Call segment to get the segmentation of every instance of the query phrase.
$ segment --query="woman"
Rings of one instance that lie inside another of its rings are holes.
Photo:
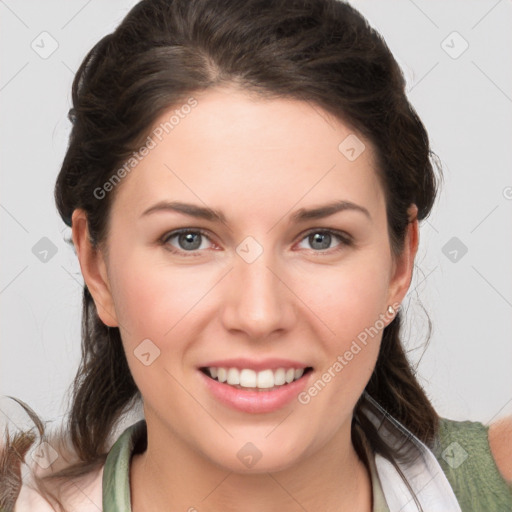
[[[58,210],[71,229],[84,280],[83,357],[76,379],[68,428],[70,443],[49,437],[40,454],[49,465],[45,473],[33,465],[39,492],[31,491],[28,479],[16,493],[16,469],[29,444],[25,436],[3,451],[12,458],[3,503],[7,510],[89,510],[249,510],[259,511],[512,510],[511,458],[503,456],[510,440],[504,422],[489,431],[481,424],[440,419],[412,372],[400,342],[401,304],[410,284],[418,242],[418,224],[430,214],[437,188],[427,133],[405,95],[403,75],[384,42],[355,9],[336,0],[282,1],[145,0],[134,7],[115,32],[102,39],[86,57],[73,83],[72,134],[55,190]],[[110,436],[121,417],[142,399],[144,417],[115,440]]]

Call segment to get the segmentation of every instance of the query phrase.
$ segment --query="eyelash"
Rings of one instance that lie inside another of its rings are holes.
[[[309,236],[316,233],[329,234],[339,240],[340,244],[334,248],[321,250],[309,249],[313,252],[320,255],[328,253],[329,254],[337,252],[341,250],[345,247],[351,247],[354,243],[352,237],[341,231],[331,229],[313,228],[301,235],[299,242],[301,242]],[[174,247],[169,245],[169,240],[182,234],[194,233],[203,236],[213,243],[207,232],[199,228],[183,228],[165,234],[159,241],[167,250],[174,254],[184,255],[186,257],[194,257],[201,256],[201,250],[186,251],[177,249]]]

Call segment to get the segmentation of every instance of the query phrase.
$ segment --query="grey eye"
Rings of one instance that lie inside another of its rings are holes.
[[[183,233],[178,235],[178,242],[181,249],[186,250],[194,250],[198,249],[201,245],[202,239],[202,235],[199,233],[189,232],[191,233]]]
[[[197,230],[181,230],[183,231],[174,232],[167,235],[162,239],[163,243],[168,245],[173,249],[177,251],[190,252],[209,248],[211,246],[211,242],[208,236]]]
[[[309,235],[308,240],[312,248],[320,250],[328,249],[331,245],[332,237],[329,233],[323,232],[318,232]]]

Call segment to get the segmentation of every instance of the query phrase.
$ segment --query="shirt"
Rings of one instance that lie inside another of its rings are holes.
[[[103,511],[108,512],[131,512],[129,473],[130,460],[135,446],[147,434],[145,420],[141,420],[125,430],[112,448],[106,461],[103,476],[104,491],[103,496]],[[373,455],[369,450],[369,446],[364,443],[370,468],[373,497],[373,505],[372,512],[390,512],[384,497],[374,461]]]
[[[488,442],[488,427],[479,422],[464,421],[462,422],[441,418],[439,435],[431,452],[448,480],[462,512],[512,512],[512,486],[503,479],[494,461]],[[131,512],[130,487],[130,462],[138,443],[144,442],[147,430],[146,421],[142,419],[125,429],[112,446],[104,464],[98,471],[81,479],[71,500],[66,502],[69,512]],[[387,503],[379,472],[383,467],[381,462],[378,469],[376,462],[380,456],[375,454],[367,440],[363,440],[371,481],[373,500],[372,512],[396,512],[402,508],[391,510]],[[14,512],[54,512],[49,504],[43,500],[41,496],[28,485],[23,485],[15,507]],[[425,512],[431,512],[432,508],[427,508]]]

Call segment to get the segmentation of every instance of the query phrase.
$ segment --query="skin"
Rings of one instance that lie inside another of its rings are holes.
[[[291,358],[314,368],[309,381],[312,385],[347,350],[358,334],[374,324],[391,304],[401,303],[409,287],[418,243],[418,223],[414,204],[409,211],[410,221],[403,253],[395,259],[391,253],[383,190],[376,174],[372,145],[358,134],[367,149],[354,161],[349,161],[337,147],[353,130],[318,107],[291,99],[258,100],[239,89],[224,87],[194,95],[199,104],[138,165],[116,189],[106,247],[95,251],[88,242],[86,214],[79,209],[73,213],[73,238],[84,277],[103,323],[120,329],[130,369],[143,397],[148,433],[148,450],[132,458],[130,479],[133,511],[181,510],[270,512],[372,510],[371,481],[350,440],[352,412],[374,369],[381,339],[381,330],[306,406],[295,400],[276,412],[253,415],[228,408],[209,394],[197,368],[209,360],[231,357]],[[222,211],[226,222],[200,219],[167,210],[140,217],[145,210],[162,200],[190,203]],[[293,222],[290,217],[300,208],[313,208],[342,199],[366,208],[370,216],[348,209],[324,218]],[[209,235],[191,257],[176,237],[159,244],[163,236],[178,228],[201,228]],[[353,244],[343,244],[333,233],[330,248],[319,250],[306,236],[310,230],[338,230],[351,236]],[[245,262],[235,249],[249,235],[263,247],[263,253],[252,263]],[[146,367],[133,353],[143,339],[149,339],[160,349],[160,356]],[[249,440],[263,455],[252,469],[245,467],[236,455]],[[172,108],[155,123],[168,119]]]
[[[501,418],[490,425],[488,434],[489,444],[495,460],[498,469],[505,480],[510,484],[512,484],[512,415],[502,418]]]

